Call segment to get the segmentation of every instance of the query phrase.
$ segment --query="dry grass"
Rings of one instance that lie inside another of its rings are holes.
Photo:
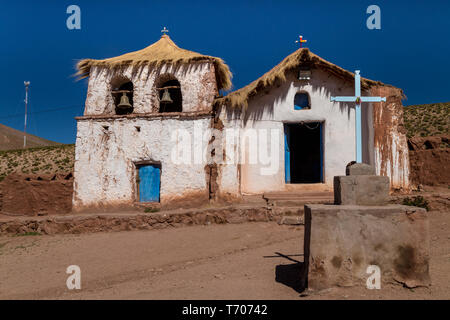
[[[246,108],[248,105],[248,100],[253,96],[267,88],[286,81],[286,73],[304,67],[312,69],[320,68],[329,72],[340,78],[353,81],[354,77],[354,73],[348,71],[332,63],[327,61],[313,53],[307,48],[301,48],[288,56],[277,65],[258,79],[246,86],[229,94],[226,96],[215,100],[215,106],[226,105],[235,108]],[[392,86],[384,84],[378,81],[374,81],[366,78],[361,78],[361,88],[367,89],[373,86]],[[400,89],[400,94],[403,95],[403,93]]]
[[[421,137],[445,134],[449,134],[450,114],[450,102],[445,103],[439,103],[419,105],[408,106],[404,108],[404,122],[408,137]]]
[[[62,145],[58,146],[42,147],[36,148],[0,151],[0,182],[8,175],[12,173],[37,174],[64,173],[71,172],[73,171],[74,158],[74,145]]]
[[[165,64],[186,64],[198,61],[212,61],[215,65],[217,74],[218,90],[222,89],[227,90],[231,88],[231,81],[232,75],[228,67],[221,58],[203,55],[195,52],[179,48],[167,35],[163,35],[159,41],[143,49],[133,52],[128,53],[115,57],[101,60],[87,59],[81,60],[77,65],[78,72],[77,75],[81,78],[88,77],[92,66],[105,66],[112,68],[127,65],[139,66],[140,65],[150,65],[159,66]]]

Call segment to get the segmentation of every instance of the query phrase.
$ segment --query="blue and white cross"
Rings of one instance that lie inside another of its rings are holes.
[[[355,96],[351,96],[331,97],[331,101],[342,102],[356,102],[355,110],[356,108],[356,130],[355,134],[356,138],[356,162],[362,163],[362,140],[361,117],[361,102],[377,102],[386,101],[386,97],[373,97],[367,96],[361,97],[361,89],[360,70],[355,70]]]

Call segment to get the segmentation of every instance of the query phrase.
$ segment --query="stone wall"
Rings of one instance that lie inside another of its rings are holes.
[[[203,225],[233,223],[270,221],[278,220],[279,217],[275,216],[265,207],[223,207],[225,208],[207,209],[172,213],[128,214],[76,215],[56,217],[15,218],[7,217],[0,217],[0,235],[11,234],[24,234],[34,232],[42,234],[74,234],[113,231],[146,230],[159,229],[192,225]]]

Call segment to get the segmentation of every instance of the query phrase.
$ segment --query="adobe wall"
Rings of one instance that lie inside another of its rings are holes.
[[[132,81],[134,88],[133,96],[134,108],[134,113],[157,113],[159,110],[158,97],[156,88],[161,85],[167,80],[175,78],[180,82],[183,102],[183,112],[204,111],[210,111],[212,103],[218,91],[216,81],[214,64],[209,62],[204,62],[178,66],[170,65],[163,65],[156,68],[144,65],[136,67],[130,66],[126,66],[112,69],[102,66],[92,66],[90,74],[84,115],[115,114],[113,98],[111,94],[111,83],[116,80],[125,79]]]
[[[450,185],[450,135],[446,134],[446,135],[423,137],[415,137],[408,139],[409,153],[410,167],[411,173],[410,178],[410,182],[415,184],[432,185]]]
[[[386,97],[387,101],[385,102],[373,104],[374,149],[375,165],[377,175],[384,175],[390,177],[391,183],[391,189],[397,189],[407,192],[410,188],[409,176],[410,170],[406,132],[403,123],[403,117],[402,94],[400,90],[396,88],[384,86],[372,87],[369,95],[376,96]]]
[[[47,215],[58,215],[70,213],[72,206],[73,178],[72,173],[69,172],[64,174],[24,174],[14,173],[7,176],[0,184],[0,212],[10,215],[24,215],[28,216]]]
[[[270,143],[270,129],[276,130],[278,142],[278,168],[273,174],[261,175],[262,170],[267,172],[268,165],[244,163],[240,166],[225,166],[228,172],[227,177],[222,178],[222,183],[231,189],[230,182],[232,176],[240,176],[241,189],[242,193],[261,193],[267,191],[281,191],[297,185],[290,185],[285,183],[284,134],[283,123],[316,122],[324,122],[323,140],[324,144],[324,184],[320,186],[321,190],[331,190],[333,185],[333,177],[337,175],[345,175],[345,166],[355,159],[355,113],[354,104],[330,102],[331,96],[354,96],[354,83],[349,81],[345,82],[323,71],[314,68],[310,82],[297,80],[297,73],[290,73],[286,75],[287,81],[278,86],[272,87],[265,93],[261,93],[250,99],[246,119],[239,119],[223,110],[222,117],[226,128],[241,127],[239,150],[249,157],[249,144],[245,134],[247,129],[267,129],[268,146]],[[294,110],[294,95],[302,90],[310,95],[311,103],[311,110]],[[363,120],[363,137],[369,137],[372,133],[368,121]],[[367,152],[369,147],[365,146],[364,158],[371,164],[373,160]]]
[[[208,200],[208,184],[205,171],[206,157],[201,157],[202,152],[197,150],[205,150],[210,138],[209,134],[197,135],[210,127],[211,115],[205,114],[194,117],[183,116],[179,113],[170,117],[162,117],[106,118],[102,119],[88,118],[79,118],[77,124],[77,133],[75,153],[73,206],[74,210],[80,210],[84,208],[95,208],[132,205],[138,198],[136,184],[136,162],[143,161],[150,161],[161,164],[161,182],[160,193],[162,205],[184,200],[191,202]],[[183,160],[184,153],[190,157],[187,161]]]

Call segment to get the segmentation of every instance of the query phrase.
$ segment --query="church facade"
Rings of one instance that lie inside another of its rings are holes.
[[[93,208],[129,207],[139,203],[157,203],[163,206],[191,206],[212,201],[239,201],[243,194],[261,194],[268,191],[303,190],[332,190],[334,175],[344,175],[346,165],[355,159],[355,107],[350,103],[331,102],[331,96],[353,95],[353,74],[313,54],[307,49],[299,49],[263,76],[242,89],[220,96],[220,91],[231,88],[231,73],[223,60],[179,48],[166,34],[159,41],[144,49],[117,57],[101,60],[84,59],[78,65],[79,76],[89,78],[84,115],[77,118],[77,134],[75,155],[73,209],[78,210]],[[392,189],[409,190],[409,165],[407,144],[402,122],[402,90],[367,78],[361,80],[362,95],[379,95],[387,98],[386,102],[366,104],[362,109],[363,162],[375,165],[378,174],[390,176]]]

